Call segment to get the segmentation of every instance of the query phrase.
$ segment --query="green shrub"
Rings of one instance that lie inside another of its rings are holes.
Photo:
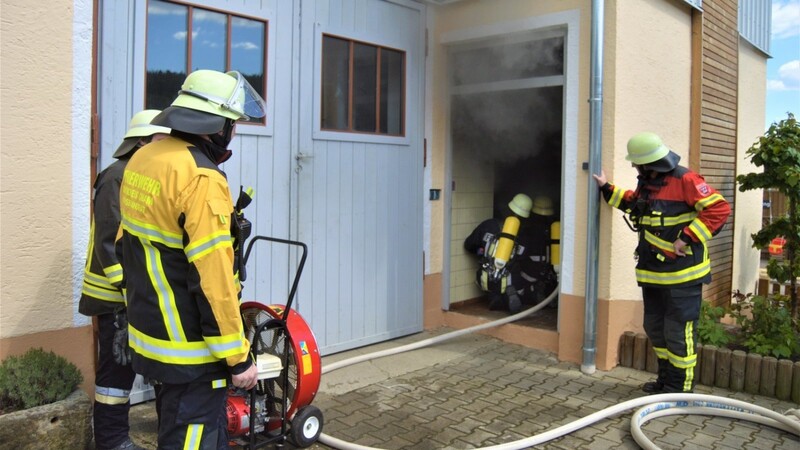
[[[780,358],[795,358],[800,356],[800,334],[795,329],[791,315],[789,297],[777,294],[771,294],[765,297],[748,294],[738,302],[731,305],[731,314],[741,328],[742,344],[750,351],[758,354]]]
[[[82,374],[76,366],[62,357],[52,352],[46,352],[39,347],[28,351],[20,356],[11,356],[0,363],[0,410],[7,412],[30,408],[63,400],[77,388],[83,380]]]
[[[700,342],[705,345],[713,345],[721,348],[727,346],[732,340],[732,336],[728,330],[720,323],[720,319],[725,315],[725,309],[722,307],[715,307],[704,300],[701,305],[701,311],[698,323],[698,331]]]

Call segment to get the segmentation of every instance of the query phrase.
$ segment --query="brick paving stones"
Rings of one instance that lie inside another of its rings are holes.
[[[478,335],[439,344],[442,348],[422,352],[414,361],[428,360],[413,367],[404,367],[391,374],[392,356],[363,363],[359,371],[378,370],[391,375],[375,382],[374,376],[353,371],[341,376],[334,372],[323,375],[323,385],[314,402],[324,413],[324,432],[334,437],[384,449],[470,449],[506,443],[549,430],[604,408],[642,395],[638,387],[653,375],[623,367],[590,375],[582,374],[578,365],[556,361],[552,354]],[[645,434],[663,449],[748,449],[769,450],[800,449],[800,438],[756,424],[739,422],[724,418],[694,415],[665,417],[648,422],[643,428]],[[537,447],[544,449],[638,449],[630,435],[630,411],[601,421]],[[156,448],[152,402],[132,407],[132,436],[147,448]],[[699,386],[697,393],[728,396],[781,412],[800,406],[770,398]],[[400,339],[401,344],[430,337],[434,332]],[[343,359],[347,355],[335,355],[322,360]],[[311,449],[330,449],[317,442]],[[361,348],[358,354],[370,352]],[[385,342],[381,348],[393,345]]]

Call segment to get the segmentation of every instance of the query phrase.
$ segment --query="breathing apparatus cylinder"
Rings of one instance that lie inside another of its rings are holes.
[[[494,258],[494,265],[497,270],[503,269],[511,258],[515,243],[515,241],[520,225],[520,220],[514,216],[510,216],[505,219],[501,233],[497,243]]]
[[[560,264],[560,222],[556,221],[551,224],[550,229],[550,245],[549,249],[550,257],[550,262],[554,267],[558,267]]]

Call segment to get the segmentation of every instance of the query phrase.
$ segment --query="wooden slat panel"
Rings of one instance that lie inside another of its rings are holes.
[[[738,41],[737,20],[738,4],[736,0],[706,0],[704,4],[702,59],[702,74],[700,126],[701,153],[699,159],[699,172],[729,201],[733,203],[735,191],[737,118],[738,114],[737,100],[738,78]],[[728,305],[732,278],[734,225],[731,217],[724,229],[709,242],[709,255],[712,261],[712,283],[704,288],[704,298],[716,305]]]

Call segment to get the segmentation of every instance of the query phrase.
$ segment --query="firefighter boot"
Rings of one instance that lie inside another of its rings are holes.
[[[120,444],[112,449],[110,450],[145,450],[145,449],[132,442],[130,438],[125,438],[127,439]]]
[[[508,302],[508,307],[510,314],[514,315],[520,312],[521,308],[521,300],[517,292],[513,287],[509,286],[507,290]]]
[[[496,293],[489,293],[489,310],[499,310],[503,309],[503,295]]]
[[[654,394],[659,394],[663,392],[665,385],[664,381],[666,376],[666,372],[668,369],[669,361],[666,359],[662,359],[658,358],[658,375],[656,380],[644,383],[641,388],[642,391],[649,395]]]

